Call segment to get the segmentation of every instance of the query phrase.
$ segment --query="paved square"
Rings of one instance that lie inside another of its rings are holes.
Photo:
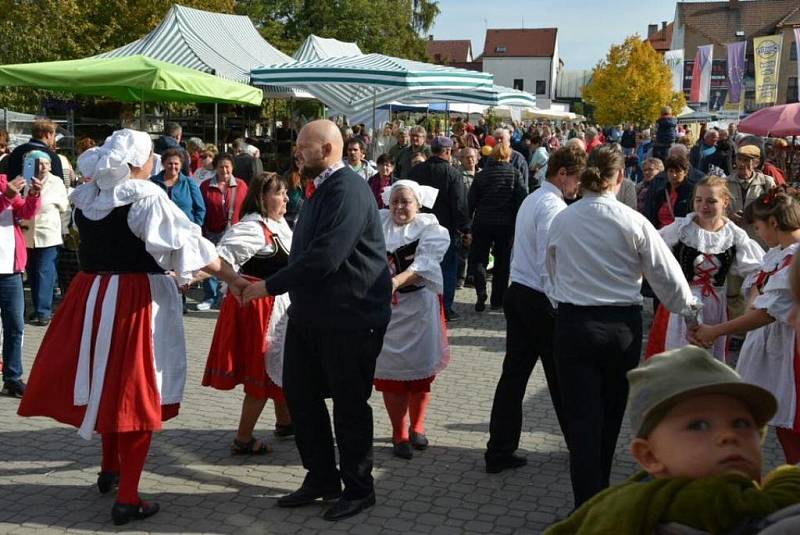
[[[293,441],[273,441],[271,434],[275,419],[269,404],[255,432],[274,444],[274,454],[258,457],[231,457],[228,449],[237,425],[242,397],[241,388],[226,393],[199,386],[217,313],[190,313],[185,320],[189,355],[189,375],[180,417],[166,423],[164,431],[155,435],[141,485],[142,495],[161,503],[162,511],[155,517],[123,526],[129,530],[151,533],[235,533],[239,534],[296,533],[350,533],[364,535],[381,533],[482,534],[538,533],[573,509],[565,444],[557,425],[540,366],[536,368],[527,393],[521,446],[530,463],[523,468],[494,475],[483,473],[483,458],[492,399],[504,356],[505,323],[501,312],[473,313],[474,291],[460,290],[457,308],[464,318],[450,329],[451,365],[436,379],[426,429],[432,446],[408,462],[391,456],[391,429],[379,394],[372,396],[376,427],[375,466],[377,505],[361,515],[332,524],[322,519],[322,505],[290,510],[275,507],[275,498],[300,486],[304,473]],[[44,418],[24,419],[16,416],[17,400],[1,397],[0,406],[0,533],[93,532],[119,532],[109,521],[113,495],[99,496],[95,483],[100,461],[100,439],[87,442],[77,436],[75,430]],[[632,474],[636,468],[625,450],[630,437],[626,425],[620,438],[613,475],[616,482]],[[26,378],[45,329],[27,325],[24,356]],[[780,465],[783,456],[771,431],[765,446],[765,469]]]

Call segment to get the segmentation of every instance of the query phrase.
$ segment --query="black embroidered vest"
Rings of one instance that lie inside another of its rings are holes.
[[[240,270],[241,274],[263,279],[267,278],[287,265],[288,265],[289,253],[288,249],[277,236],[272,234],[264,227],[265,236],[268,242],[271,241],[274,245],[274,251],[270,253],[257,253],[241,266]]]
[[[709,278],[713,286],[720,287],[724,285],[727,275],[736,257],[736,248],[734,244],[722,253],[707,255],[679,241],[673,248],[673,252],[679,263],[686,279],[690,284],[697,279]]]

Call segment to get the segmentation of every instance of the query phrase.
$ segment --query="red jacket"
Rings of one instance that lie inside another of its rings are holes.
[[[220,233],[226,230],[229,208],[229,203],[232,199],[231,192],[234,188],[226,186],[224,196],[217,182],[217,175],[202,182],[200,186],[200,190],[206,207],[206,213],[203,228],[204,233]],[[240,179],[234,178],[236,182],[234,208],[230,224],[233,225],[239,221],[241,207],[247,194],[248,189],[246,183]]]
[[[772,177],[775,181],[776,185],[782,185],[786,183],[785,177],[783,171],[771,162],[766,161],[763,166],[763,173]]]
[[[14,272],[16,273],[25,271],[27,259],[27,250],[22,230],[17,222],[22,219],[31,219],[35,216],[39,209],[41,204],[41,197],[30,195],[24,198],[18,194],[14,198],[9,200],[5,195],[7,187],[7,180],[5,175],[0,175],[0,214],[6,210],[11,210],[13,219],[14,235],[13,253],[14,255]],[[3,248],[11,246],[11,244],[0,244]],[[6,253],[11,251],[3,251]]]

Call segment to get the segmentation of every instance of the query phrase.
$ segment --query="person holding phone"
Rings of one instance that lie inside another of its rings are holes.
[[[2,395],[21,398],[25,392],[26,386],[22,379],[22,344],[24,329],[24,298],[22,276],[27,260],[27,252],[22,231],[18,223],[23,218],[33,218],[40,207],[41,200],[40,193],[42,185],[37,178],[32,179],[27,195],[23,196],[26,183],[22,176],[8,182],[5,175],[0,175],[0,316],[2,320],[3,340],[2,352],[4,361],[2,369],[3,379]]]
[[[49,154],[35,149],[26,155],[23,162],[23,173],[25,181],[30,184],[35,176],[41,182],[41,207],[35,217],[22,221],[21,225],[23,230],[29,259],[27,273],[31,288],[33,311],[29,314],[28,321],[36,326],[47,326],[51,321],[54,290],[57,282],[57,262],[60,247],[63,243],[61,228],[62,214],[69,210],[69,202],[63,180],[51,173],[51,158]]]

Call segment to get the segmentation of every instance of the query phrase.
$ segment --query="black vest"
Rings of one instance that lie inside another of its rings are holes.
[[[100,272],[123,273],[161,273],[165,272],[146,250],[144,241],[135,236],[130,230],[127,220],[131,205],[114,208],[106,217],[96,221],[87,219],[79,208],[75,210],[75,220],[80,236],[80,243],[78,253],[81,270],[90,273]]]
[[[272,235],[272,239],[275,249],[272,253],[257,253],[241,266],[240,270],[241,274],[264,279],[272,275],[287,265],[289,257],[289,250],[276,235]]]
[[[686,280],[690,283],[701,274],[697,272],[695,263],[699,257],[703,257],[703,253],[679,241],[673,248],[673,252],[679,263]],[[719,265],[717,271],[711,274],[713,286],[720,287],[724,285],[729,270],[736,257],[736,248],[733,244],[727,251],[707,256],[715,258]]]

